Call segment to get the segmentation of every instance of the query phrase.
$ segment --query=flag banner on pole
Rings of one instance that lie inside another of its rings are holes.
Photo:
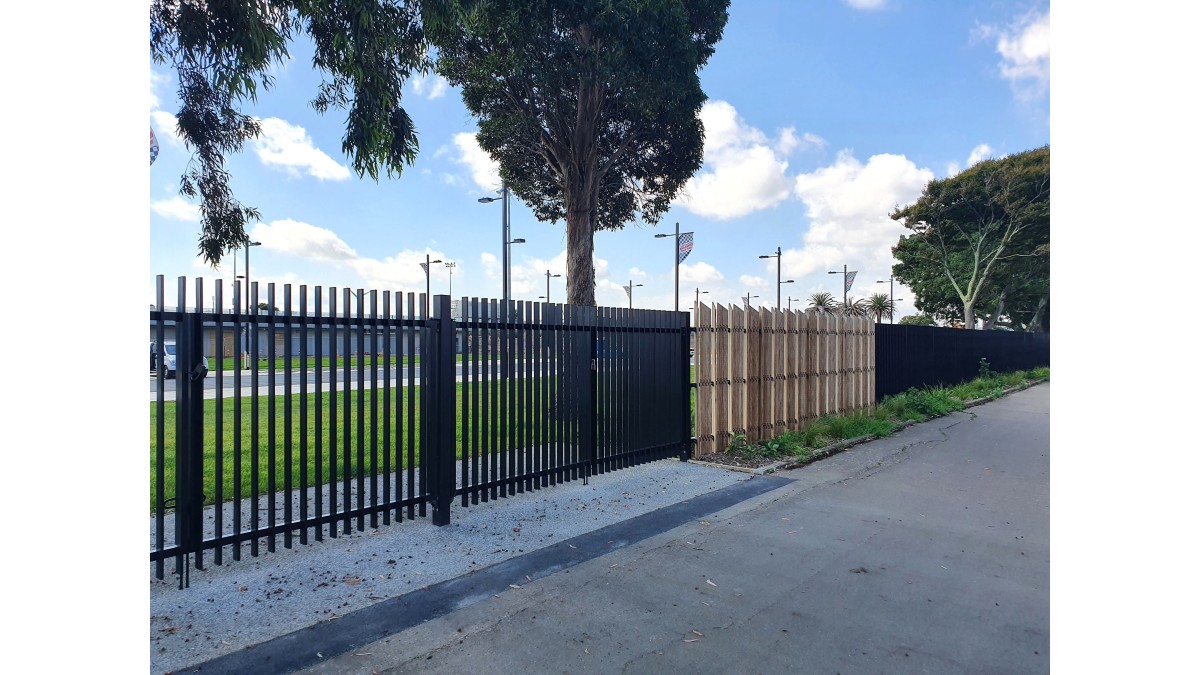
[[[693,247],[693,232],[687,232],[685,233],[681,233],[678,244],[679,245],[677,262],[682,263],[690,253]]]
[[[627,295],[627,299],[631,299],[631,286],[625,286],[623,287],[622,287],[625,291]]]
[[[852,271],[847,273],[845,281],[845,291],[848,292],[851,288],[855,279],[857,273],[856,271]]]
[[[153,164],[159,153],[159,146],[152,128],[150,130],[150,164]]]
[[[428,265],[428,263],[422,262],[418,264],[422,267],[422,268],[424,272],[428,274],[429,270]]]

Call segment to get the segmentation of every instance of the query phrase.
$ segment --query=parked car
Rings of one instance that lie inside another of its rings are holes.
[[[164,369],[164,375],[166,379],[171,379],[175,377],[177,368],[176,363],[177,356],[175,342],[166,342],[164,346],[163,361]],[[156,345],[152,342],[151,349],[152,368],[156,367]],[[207,377],[209,364],[208,363],[207,357],[201,357],[205,372],[205,377]]]

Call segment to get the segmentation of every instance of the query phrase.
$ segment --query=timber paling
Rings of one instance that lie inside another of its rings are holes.
[[[696,432],[698,456],[727,449],[734,436],[741,433],[750,442],[771,438],[786,431],[801,430],[822,416],[845,413],[868,408],[875,403],[875,325],[870,319],[832,314],[761,308],[696,304]]]

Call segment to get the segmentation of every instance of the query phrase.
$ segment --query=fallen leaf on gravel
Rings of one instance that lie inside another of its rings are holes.
[[[516,527],[511,529],[514,532],[520,532],[522,528]]]
[[[703,633],[697,630],[693,629],[691,632],[696,635],[702,637],[703,637]]]
[[[684,639],[683,642],[688,643],[692,643],[697,642],[700,640],[692,638],[694,639]]]
[[[526,575],[527,582],[528,581],[532,581],[531,577],[528,575]]]
[[[509,587],[515,589],[520,589],[521,587],[521,586],[514,584],[510,584]]]
[[[718,585],[714,583],[714,582],[710,580],[706,580],[706,583],[710,585],[715,587]]]
[[[346,577],[342,581],[348,585],[356,585],[360,583],[361,579],[357,577]]]
[[[356,653],[355,656],[369,656],[373,654],[374,653]]]
[[[710,523],[707,521],[705,521],[701,520],[703,521],[699,521],[702,526],[708,526]]]

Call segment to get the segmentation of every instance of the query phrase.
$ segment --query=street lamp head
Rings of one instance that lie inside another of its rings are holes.
[[[526,243],[526,240],[522,238],[519,238],[511,240],[507,243],[512,244],[521,244]]]
[[[251,241],[246,243],[247,246],[262,246],[261,242],[255,241]]]
[[[794,283],[794,280],[787,280],[779,282],[781,284],[787,284]]]
[[[480,197],[477,201],[484,204],[490,203],[495,201],[499,201],[501,199],[498,197]]]
[[[837,271],[830,271],[827,273],[832,274],[840,274],[843,272]]]
[[[553,275],[549,275],[554,278],[559,278],[563,276],[560,274],[551,274]]]
[[[659,234],[655,234],[654,237],[657,238],[663,238],[675,236],[673,234],[669,234],[661,233]]]
[[[759,259],[764,259],[772,257],[776,257],[773,255],[761,255],[757,257],[761,258]]]

